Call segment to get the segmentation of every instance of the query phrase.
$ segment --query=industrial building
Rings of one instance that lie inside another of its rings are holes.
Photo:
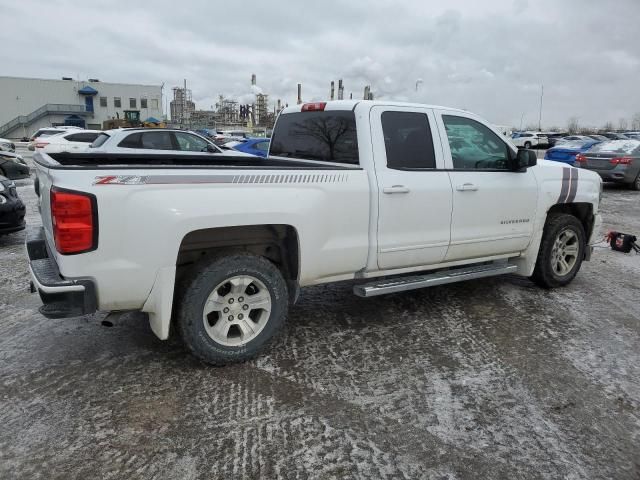
[[[73,125],[100,130],[104,121],[116,118],[123,118],[125,110],[139,111],[141,119],[163,119],[162,104],[162,86],[102,82],[96,78],[80,81],[65,77],[60,80],[27,78],[0,76],[0,120],[0,137],[17,139],[30,136],[38,128],[62,125]]]
[[[195,104],[192,100],[192,91],[186,88],[186,79],[184,88],[178,87],[173,87],[173,93],[174,97],[170,104],[170,114],[172,123],[180,125],[181,127],[189,125],[191,116],[195,110]]]

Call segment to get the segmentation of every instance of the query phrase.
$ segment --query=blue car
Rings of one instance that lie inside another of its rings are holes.
[[[242,152],[266,158],[268,154],[270,142],[270,138],[248,138],[243,140],[242,140],[232,146],[233,149]]]
[[[592,146],[602,142],[592,139],[590,140],[581,140],[569,141],[558,144],[554,147],[547,150],[544,157],[545,160],[550,160],[574,165],[576,159],[576,155],[584,152],[591,148]]]

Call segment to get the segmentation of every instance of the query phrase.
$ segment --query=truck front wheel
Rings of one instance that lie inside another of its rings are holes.
[[[553,214],[548,218],[544,231],[535,268],[531,279],[537,284],[545,288],[553,288],[568,285],[573,279],[579,270],[583,260],[586,246],[584,229],[580,221],[574,216],[567,214]]]
[[[188,277],[183,286],[177,312],[177,326],[185,344],[196,357],[210,364],[219,365],[246,361],[256,356],[265,349],[285,323],[288,305],[288,297],[286,283],[278,268],[266,258],[248,254],[234,254],[229,256],[218,258],[195,269]]]

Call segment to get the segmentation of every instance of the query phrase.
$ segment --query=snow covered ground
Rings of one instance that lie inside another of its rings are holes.
[[[283,336],[267,354],[248,364],[222,368],[206,367],[190,357],[177,341],[159,342],[141,314],[112,315],[113,328],[102,327],[103,313],[70,320],[46,320],[36,312],[40,300],[29,292],[22,233],[0,239],[0,478],[421,478],[478,479],[499,478],[638,479],[640,467],[640,255],[626,255],[599,248],[568,289],[542,291],[523,278],[503,277],[368,299],[353,297],[350,283],[306,289],[292,312]],[[640,193],[607,186],[603,202],[605,227],[640,234]],[[20,181],[18,191],[27,204],[30,229],[39,223],[31,181]]]

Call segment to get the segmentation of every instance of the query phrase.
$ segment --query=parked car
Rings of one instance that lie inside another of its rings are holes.
[[[610,139],[602,135],[594,134],[590,134],[592,135],[588,135],[588,137],[602,142],[603,141],[607,141]]]
[[[613,132],[608,132],[600,134],[611,140],[625,140],[631,138],[626,135],[621,133]]]
[[[601,142],[590,138],[586,137],[583,139],[557,143],[556,146],[547,150],[544,157],[545,160],[551,160],[574,165],[577,153],[578,154],[586,151],[594,145]]]
[[[8,234],[25,229],[25,221],[24,219],[26,211],[25,206],[19,197],[14,182],[6,177],[0,175],[0,234]]]
[[[555,146],[556,142],[560,139],[569,134],[565,133],[559,133],[556,132],[552,133],[548,133],[546,134],[548,142],[549,147],[551,147]]]
[[[89,147],[102,132],[99,130],[72,130],[72,131],[49,136],[40,139],[36,144],[37,149],[41,148],[45,151],[50,153],[63,152],[79,152],[87,150]]]
[[[640,140],[640,132],[636,131],[630,131],[628,132],[624,132],[625,135],[630,138]]]
[[[27,148],[31,151],[35,150],[37,142],[44,139],[46,137],[59,134],[64,133],[70,130],[84,130],[80,127],[66,126],[61,127],[49,127],[41,128],[35,132],[31,137]]]
[[[522,133],[513,134],[516,136],[512,136],[512,141],[515,146],[520,147],[527,149],[534,147],[543,146],[548,146],[548,141],[547,137],[538,132],[520,132]]]
[[[568,142],[579,141],[586,141],[590,139],[588,136],[580,135],[568,135],[557,139],[556,144]]]
[[[599,174],[604,181],[623,183],[628,185],[635,190],[640,190],[640,140],[629,139],[627,140],[614,140],[600,143],[595,145],[585,152],[576,156],[576,163],[580,168],[590,170]]]
[[[0,151],[0,175],[8,178],[12,180],[30,177],[30,169],[21,155],[11,152]]]
[[[10,140],[2,138],[0,138],[0,151],[16,152],[15,151],[15,144]]]
[[[99,310],[141,310],[148,313],[152,330],[162,339],[168,339],[172,324],[192,354],[209,363],[223,364],[249,360],[265,349],[284,325],[289,304],[296,301],[301,287],[355,279],[354,294],[366,297],[509,273],[531,278],[545,289],[569,284],[592,252],[591,242],[599,240],[601,179],[596,174],[551,162],[537,162],[535,151],[518,149],[486,120],[465,110],[393,102],[348,100],[295,105],[282,110],[275,125],[268,159],[248,156],[241,161],[223,154],[217,163],[192,153],[183,161],[174,155],[87,152],[83,154],[35,154],[43,229],[30,231],[27,246],[33,281],[45,304],[40,311],[48,317],[76,316]]]
[[[235,150],[249,154],[267,158],[268,153],[269,149],[270,139],[266,138],[248,138],[243,141],[234,141],[224,145],[229,146]]]
[[[125,129],[117,129],[100,132],[98,136],[90,146],[92,152],[113,153],[127,153],[164,154],[171,153],[181,155],[200,155],[209,156],[222,154],[223,151],[210,140],[193,132],[176,129],[161,129],[127,128]],[[226,156],[246,156],[248,155],[234,150],[224,151]]]

